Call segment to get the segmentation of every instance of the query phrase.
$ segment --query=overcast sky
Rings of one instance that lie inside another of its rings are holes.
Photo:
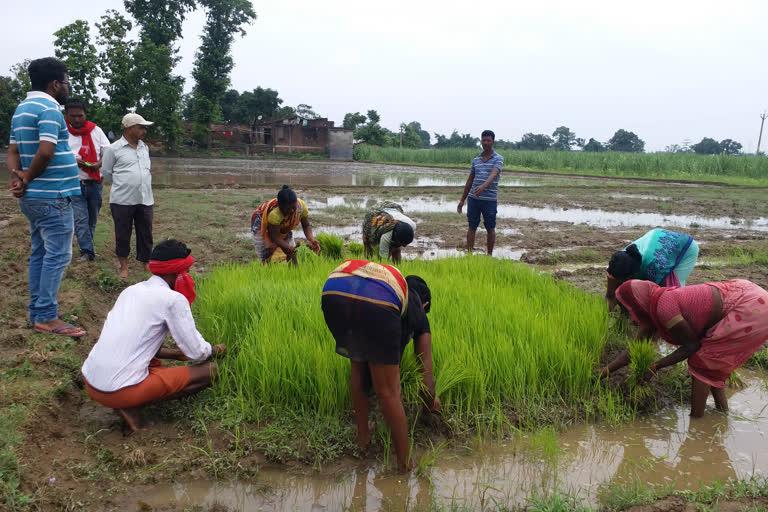
[[[427,131],[448,134],[454,129],[476,135],[488,127],[500,138],[517,140],[525,132],[548,133],[564,124],[581,137],[607,141],[619,127],[636,132],[651,151],[688,139],[696,143],[704,136],[739,140],[749,152],[756,148],[761,112],[768,108],[768,3],[764,0],[674,0],[634,2],[607,0],[529,2],[502,0],[466,2],[412,0],[379,2],[339,1],[253,0],[258,19],[248,29],[248,35],[235,43],[232,86],[240,91],[261,86],[276,89],[287,105],[311,104],[317,112],[340,124],[345,113],[378,109],[384,126],[396,131],[400,122],[418,120]],[[93,23],[108,7],[124,11],[121,0],[71,0],[67,1],[37,0],[31,12],[27,3],[0,0],[4,29],[0,34],[0,74],[22,59],[53,55],[53,31],[79,18]],[[186,89],[192,89],[190,73],[204,20],[203,11],[189,15],[179,47],[182,59],[176,71],[187,78]]]

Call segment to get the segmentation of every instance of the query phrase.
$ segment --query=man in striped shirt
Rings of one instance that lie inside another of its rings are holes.
[[[12,119],[7,164],[11,174],[10,190],[19,200],[20,208],[30,222],[31,246],[29,269],[29,287],[31,300],[28,308],[31,322],[36,331],[75,337],[83,336],[86,332],[59,319],[57,296],[63,273],[71,259],[74,225],[71,197],[81,195],[76,160],[68,145],[69,134],[59,105],[67,100],[69,84],[67,68],[62,62],[50,57],[31,61],[28,70],[32,88],[27,97],[17,108]]]
[[[467,233],[467,249],[471,252],[474,247],[475,236],[482,214],[483,222],[487,232],[487,254],[492,255],[495,243],[496,235],[495,227],[496,223],[498,187],[499,178],[503,165],[503,157],[492,150],[496,135],[490,130],[484,130],[481,135],[481,145],[484,151],[473,159],[471,169],[461,198],[456,211],[461,215],[465,200],[469,197],[467,212],[469,227]]]

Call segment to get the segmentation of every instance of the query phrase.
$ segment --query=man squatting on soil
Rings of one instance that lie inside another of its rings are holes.
[[[484,130],[481,135],[481,145],[484,151],[473,159],[470,172],[456,211],[461,215],[465,200],[469,197],[467,216],[469,227],[467,233],[467,250],[471,253],[474,247],[475,237],[482,213],[484,226],[487,232],[487,254],[492,256],[496,238],[496,225],[498,186],[500,174],[503,166],[503,157],[492,150],[496,135],[490,130]]]
[[[104,406],[115,409],[133,431],[142,429],[140,411],[143,406],[155,401],[178,398],[197,392],[211,385],[217,376],[217,365],[213,362],[202,362],[191,365],[164,367],[159,359],[169,359],[202,361],[226,353],[226,346],[222,344],[212,347],[196,329],[190,306],[195,299],[194,282],[187,271],[195,261],[185,244],[175,240],[168,240],[157,245],[152,252],[148,267],[154,275],[147,280],[128,287],[120,295],[107,317],[99,339],[92,349],[82,368],[82,372],[89,395]],[[170,333],[181,350],[162,348],[165,337]]]

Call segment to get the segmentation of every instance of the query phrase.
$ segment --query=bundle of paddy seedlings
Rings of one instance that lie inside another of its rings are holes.
[[[341,259],[343,248],[343,240],[339,237],[331,234],[319,233],[316,238],[320,245],[320,254],[325,258],[335,260]]]
[[[346,246],[345,251],[346,249],[346,257],[354,259],[358,258],[362,258],[364,254],[364,245],[360,243],[356,242],[349,242]]]
[[[651,368],[652,363],[656,360],[657,354],[655,345],[649,340],[636,340],[630,342],[628,346],[630,359],[630,371],[629,380],[631,385],[635,386],[642,383],[641,379]]]
[[[575,410],[590,404],[586,413],[592,417],[625,415],[627,407],[620,393],[596,384],[593,376],[608,335],[608,313],[601,298],[511,261],[469,256],[439,260],[405,262],[398,266],[404,275],[414,274],[423,277],[432,290],[431,325],[436,390],[442,401],[444,418],[457,424],[473,425],[480,421],[498,426],[509,423],[509,412],[570,406]],[[281,411],[296,414],[328,415],[348,419],[350,412],[349,361],[335,353],[335,343],[326,326],[321,309],[321,291],[330,271],[340,263],[322,258],[307,258],[299,272],[285,265],[227,264],[217,268],[200,284],[194,310],[199,330],[211,343],[227,343],[229,353],[219,364],[219,381],[213,390],[218,405],[246,420],[258,421]],[[418,408],[423,382],[410,344],[401,363],[402,394],[406,407]]]

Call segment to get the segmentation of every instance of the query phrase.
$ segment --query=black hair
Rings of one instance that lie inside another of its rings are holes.
[[[409,244],[413,241],[414,235],[414,231],[412,227],[407,223],[402,221],[398,221],[395,226],[392,232],[392,241],[396,247],[401,247],[405,246]]]
[[[277,195],[278,205],[282,207],[293,205],[298,200],[296,193],[288,185],[284,185]]]
[[[69,68],[61,61],[52,57],[50,57],[32,60],[28,67],[28,71],[32,90],[37,91],[45,91],[50,83],[54,81],[64,81]]]
[[[493,131],[489,130],[484,130],[481,135],[481,139],[483,137],[490,136],[495,142],[495,134]]]
[[[626,280],[637,274],[640,269],[642,261],[642,255],[635,244],[630,244],[625,250],[614,253],[609,263],[608,269],[608,273],[618,280]]]
[[[410,275],[405,278],[409,292],[414,292],[418,294],[421,303],[428,303],[424,309],[425,313],[429,313],[432,304],[431,297],[431,292],[426,283],[421,277],[414,275]]]
[[[85,101],[81,99],[77,98],[69,98],[65,105],[65,111],[72,109],[81,109],[85,112],[87,112],[87,105]]]
[[[156,261],[166,261],[186,258],[192,252],[184,243],[174,239],[170,239],[160,243],[154,247],[151,256],[151,260]]]

